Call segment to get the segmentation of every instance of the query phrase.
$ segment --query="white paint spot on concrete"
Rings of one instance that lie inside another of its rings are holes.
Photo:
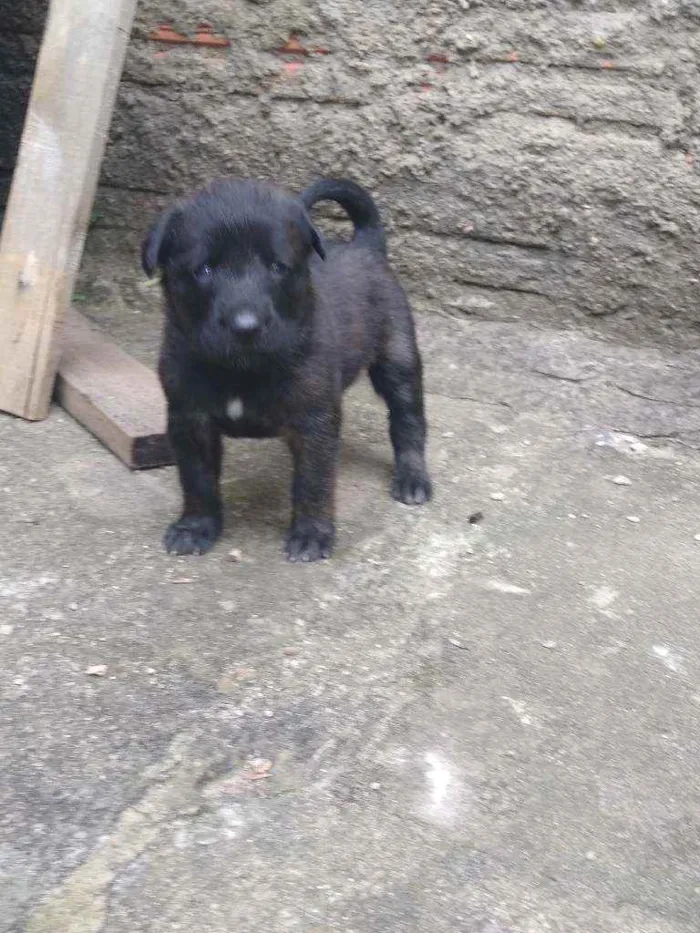
[[[620,486],[631,486],[633,481],[626,476],[621,474],[610,477],[606,477],[614,484]]]
[[[52,575],[42,575],[38,577],[20,580],[5,578],[0,578],[0,597],[8,598],[27,597],[31,596],[36,590],[41,589],[57,582],[57,578]]]
[[[423,572],[415,576],[415,582],[421,591],[422,598],[425,598],[425,591],[428,585],[431,593],[436,594],[430,598],[439,598],[444,597],[446,591],[436,583],[428,583],[423,574],[427,574],[434,581],[446,579],[451,587],[456,568],[465,557],[475,553],[466,535],[458,536],[451,534],[436,534],[428,537],[424,536],[417,541],[417,557],[420,567]]]
[[[227,405],[226,412],[229,419],[234,420],[238,420],[243,416],[244,408],[242,400],[235,396],[234,398],[230,399]]]
[[[492,591],[512,595],[529,595],[531,591],[528,589],[513,583],[495,578],[487,581],[485,585],[485,588]]]
[[[421,798],[417,811],[422,818],[441,826],[454,827],[455,823],[460,820],[469,804],[471,790],[458,775],[453,766],[439,752],[425,752],[424,760],[427,767],[424,773],[427,794]]]
[[[426,772],[426,777],[430,790],[432,806],[437,809],[442,808],[446,798],[451,781],[451,777],[449,769],[441,758],[436,753],[426,753],[425,758],[428,769]]]
[[[537,724],[531,714],[528,712],[526,704],[520,700],[514,699],[505,695],[500,698],[508,704],[515,715],[523,726],[528,727]]]
[[[603,447],[608,447],[625,454],[632,455],[638,455],[646,453],[649,449],[639,438],[632,435],[615,432],[604,431],[599,433],[596,438],[596,446]]]
[[[589,604],[601,611],[609,609],[614,603],[619,596],[619,592],[608,586],[601,586],[595,590],[588,600]]]
[[[652,648],[652,654],[671,671],[677,673],[681,671],[682,667],[682,662],[680,656],[673,652],[669,646],[663,645],[654,645]]]

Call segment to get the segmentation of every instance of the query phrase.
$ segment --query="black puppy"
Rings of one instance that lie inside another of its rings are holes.
[[[334,497],[340,433],[342,393],[366,367],[375,389],[387,402],[396,464],[391,494],[401,502],[422,504],[432,496],[424,457],[425,433],[421,364],[408,300],[388,267],[385,237],[375,203],[366,191],[350,181],[322,180],[308,188],[300,199],[272,186],[256,182],[224,180],[169,208],[146,236],[142,250],[143,269],[149,276],[161,268],[166,314],[159,372],[168,403],[168,429],[184,495],[183,515],[164,535],[167,551],[179,554],[204,553],[212,547],[223,527],[219,487],[223,433],[235,437],[284,437],[294,457],[293,518],[286,540],[286,554],[291,561],[312,561],[330,556],[334,541]],[[322,199],[337,201],[347,211],[356,229],[350,242],[324,245],[306,210]]]

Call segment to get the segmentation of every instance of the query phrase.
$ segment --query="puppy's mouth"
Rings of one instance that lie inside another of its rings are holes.
[[[199,341],[201,356],[218,364],[225,364],[238,367],[249,365],[274,351],[265,339],[264,335],[260,334],[254,337],[248,336],[241,337],[230,333],[223,333],[208,329],[200,334]]]
[[[267,326],[255,335],[240,335],[230,332],[222,332],[217,329],[207,328],[200,332],[198,344],[199,354],[202,359],[220,367],[232,369],[251,369],[258,370],[291,362],[303,351],[304,341],[298,332],[292,335],[277,327]]]

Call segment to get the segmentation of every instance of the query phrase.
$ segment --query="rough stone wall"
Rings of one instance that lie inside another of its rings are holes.
[[[393,258],[416,304],[439,311],[501,319],[522,318],[559,326],[586,325],[633,340],[700,341],[700,145],[700,0],[363,0],[141,0],[103,170],[96,221],[88,241],[86,268],[117,267],[116,254],[134,256],[150,213],[169,198],[224,173],[274,178],[297,189],[317,174],[348,174],[375,191],[391,229]]]
[[[22,0],[21,4],[13,0],[0,0],[0,202],[3,206],[19,144],[25,112],[31,88],[32,76],[41,38],[48,0]]]

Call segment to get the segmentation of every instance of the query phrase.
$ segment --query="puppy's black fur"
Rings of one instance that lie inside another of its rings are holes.
[[[223,434],[236,437],[285,437],[294,459],[293,518],[286,540],[286,554],[291,561],[311,561],[330,556],[335,539],[334,501],[343,391],[367,368],[375,390],[386,400],[396,464],[391,494],[401,502],[421,504],[431,497],[431,485],[424,460],[425,435],[421,365],[412,318],[405,294],[388,267],[385,237],[375,203],[366,191],[350,181],[322,180],[311,186],[298,198],[263,183],[225,180],[168,209],[147,235],[142,248],[142,264],[148,276],[161,268],[166,314],[159,372],[168,403],[168,429],[184,495],[183,515],[166,531],[165,547],[176,554],[203,553],[213,545],[223,528],[219,483]],[[341,203],[355,225],[354,238],[348,243],[324,243],[306,211],[323,198]]]

